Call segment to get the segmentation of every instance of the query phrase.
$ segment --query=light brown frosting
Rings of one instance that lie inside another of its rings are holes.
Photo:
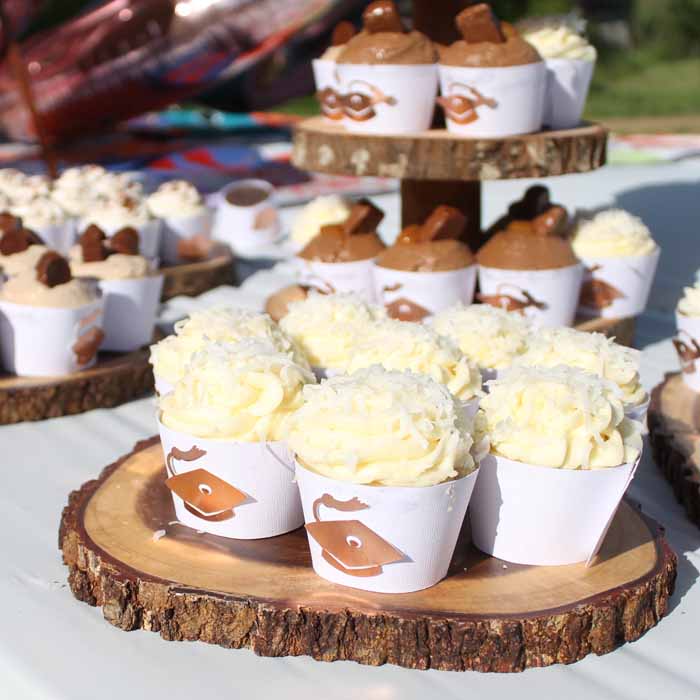
[[[337,58],[337,63],[356,64],[393,64],[408,65],[437,63],[438,54],[434,44],[422,33],[414,31],[408,33],[392,32],[369,33],[364,30],[348,41],[343,50]]]
[[[299,254],[301,258],[318,262],[341,263],[372,259],[385,249],[385,245],[381,241],[376,233],[367,233],[347,235],[343,231],[341,226],[327,226],[305,246]]]
[[[468,247],[460,241],[452,239],[445,239],[418,243],[398,243],[387,249],[377,257],[376,264],[382,267],[404,271],[423,272],[433,272],[457,270],[473,264],[474,259]]]
[[[522,65],[541,62],[542,58],[536,49],[521,37],[517,31],[510,25],[504,22],[501,25],[506,41],[502,43],[483,42],[469,43],[463,40],[456,41],[448,47],[439,46],[439,62],[444,65],[467,67],[504,67]]]

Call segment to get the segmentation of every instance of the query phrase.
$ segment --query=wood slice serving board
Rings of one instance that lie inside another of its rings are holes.
[[[681,374],[669,374],[662,383],[653,390],[648,415],[648,423],[654,460],[672,486],[677,499],[684,507],[689,518],[700,527],[700,394],[689,389],[683,382]]]
[[[208,258],[200,261],[169,266],[161,268],[164,278],[162,297],[163,302],[178,295],[191,296],[197,296],[218,286],[233,284],[234,280],[234,258],[230,249],[226,246],[220,244],[215,246]]]
[[[304,529],[268,540],[238,541],[199,534],[176,523],[158,439],[150,439],[71,495],[63,514],[59,538],[74,595],[84,602],[102,607],[106,620],[124,630],[144,629],[157,632],[166,640],[199,640],[231,648],[248,647],[262,656],[308,655],[323,661],[345,659],[373,665],[390,663],[411,668],[511,672],[531,667],[576,661],[591,653],[602,654],[645,633],[666,613],[676,574],[676,559],[657,525],[645,519],[627,502],[621,506],[594,566],[531,567],[506,564],[472,549],[465,527],[447,578],[427,591],[400,595],[372,594],[331,584],[313,574]]]
[[[419,180],[483,180],[543,177],[592,171],[604,165],[606,157],[607,130],[599,124],[589,123],[574,129],[553,131],[495,139],[460,137],[442,129],[434,129],[416,134],[392,135],[354,133],[330,123],[322,117],[313,117],[298,124],[294,131],[293,164],[302,169],[339,175],[374,176]]]
[[[155,380],[148,360],[149,354],[148,348],[127,354],[100,353],[96,364],[91,368],[72,374],[59,377],[19,377],[14,375],[0,374],[0,425],[39,420],[60,416],[76,414],[97,408],[111,408],[143,395],[153,390]]]

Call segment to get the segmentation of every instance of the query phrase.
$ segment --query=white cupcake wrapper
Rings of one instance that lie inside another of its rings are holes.
[[[44,242],[46,246],[55,250],[63,255],[68,255],[77,238],[77,227],[75,219],[69,219],[62,223],[49,225],[42,227],[32,227],[32,229]]]
[[[81,307],[72,309],[37,307],[0,301],[0,350],[3,366],[7,371],[22,376],[62,376],[93,366],[96,358],[96,352],[82,365],[74,349],[78,339],[93,329],[102,327],[103,298]]]
[[[499,456],[489,455],[481,461],[480,475],[470,505],[470,517],[473,542],[478,549],[497,558],[514,563],[532,565],[560,565],[584,562],[589,566],[601,545],[620,502],[635,473],[639,461],[617,467],[593,470],[577,470],[557,469],[522,463]]]
[[[264,180],[250,179],[234,182],[223,190],[219,197],[212,230],[212,238],[226,244],[235,252],[241,254],[250,254],[273,243],[279,234],[279,217],[275,216],[274,221],[268,226],[260,227],[259,217],[269,210],[276,210],[273,195],[274,189],[270,183]],[[239,206],[231,204],[226,198],[227,193],[232,189],[248,185],[256,187],[267,192],[269,196],[262,201],[251,206]]]
[[[304,523],[298,488],[295,483],[293,458],[284,442],[241,442],[200,438],[169,429],[159,421],[159,428],[165,461],[171,455],[170,463],[177,478],[197,470],[204,470],[208,473],[197,474],[201,481],[190,481],[190,487],[202,485],[196,492],[222,497],[222,490],[236,489],[240,496],[233,506],[225,509],[191,499],[188,507],[180,494],[186,495],[188,486],[169,473],[166,485],[171,491],[177,518],[182,524],[199,531],[234,539],[256,539],[276,536],[300,527]],[[188,453],[194,446],[205,453],[194,460],[178,459],[176,450]]]
[[[414,65],[394,65],[336,64],[340,92],[347,97],[354,94],[370,99],[371,106],[364,110],[358,109],[354,118],[350,116],[346,108],[343,124],[349,132],[395,134],[420,132],[428,129],[432,122],[438,83],[437,66],[432,64]]]
[[[585,106],[595,66],[595,61],[558,58],[546,60],[547,76],[547,88],[545,101],[544,124],[553,129],[566,129],[578,126]]]
[[[441,96],[439,103],[444,104],[451,97],[466,97],[463,107],[470,107],[468,100],[472,102],[471,109],[461,110],[447,107],[446,122],[448,131],[465,136],[492,138],[536,132],[542,128],[547,75],[545,64],[540,62],[525,65],[508,67],[463,67],[439,65]],[[479,91],[481,98],[473,90]]]
[[[100,280],[98,284],[104,295],[104,318],[103,325],[105,336],[101,349],[109,351],[130,352],[152,343],[154,329],[163,283],[163,275],[154,275],[146,277],[130,279]]]
[[[299,283],[318,289],[321,293],[353,292],[370,302],[375,302],[373,278],[373,259],[341,263],[329,263],[307,260],[297,257],[299,279]]]
[[[337,79],[337,65],[335,61],[324,59],[316,59],[311,62],[317,94],[327,88],[333,89],[336,93],[340,94],[340,85]],[[322,105],[321,106],[322,115],[331,123],[340,124],[344,123],[344,118],[340,104],[337,110],[334,110],[334,117],[332,118],[327,114]]]
[[[478,272],[480,291],[480,298],[502,295],[527,303],[523,293],[527,292],[535,302],[544,305],[542,309],[531,305],[522,310],[523,315],[536,325],[544,327],[571,326],[574,321],[584,267],[577,264],[561,268],[545,270],[507,270],[479,266]]]
[[[178,249],[180,242],[200,235],[210,239],[213,220],[213,212],[207,209],[202,212],[193,216],[185,217],[168,217],[163,219],[163,224],[160,249],[160,257],[165,265],[171,265],[182,262]]]
[[[330,479],[310,471],[296,462],[296,474],[301,496],[314,571],[323,578],[337,584],[379,593],[403,593],[425,589],[438,583],[447,573],[479,470],[457,480],[426,487],[387,487],[362,485]],[[353,499],[360,501],[349,504],[360,506],[359,510],[341,510],[323,505],[319,499],[333,505],[332,499],[346,504]],[[334,523],[352,521],[347,525]],[[322,548],[322,543],[332,550]]]
[[[591,317],[614,318],[625,318],[639,315],[645,310],[652,286],[660,255],[660,250],[658,247],[654,252],[643,256],[627,256],[611,258],[597,258],[591,257],[581,258],[585,268],[579,312],[583,315]],[[602,299],[598,306],[584,305],[587,289],[593,279],[604,288],[598,292]]]
[[[434,314],[457,303],[468,305],[472,303],[476,281],[476,264],[456,270],[435,272],[415,272],[396,270],[374,264],[372,272],[375,298],[386,307],[391,316],[419,322],[429,314]]]
[[[692,351],[693,340],[700,348],[700,317],[690,317],[676,312],[676,321],[678,332],[676,342],[680,341],[687,345]],[[684,383],[693,391],[700,392],[700,357],[694,360],[684,361],[679,357],[681,362],[682,378]]]

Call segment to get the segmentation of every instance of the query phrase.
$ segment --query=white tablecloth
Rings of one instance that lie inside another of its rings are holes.
[[[72,599],[57,546],[57,526],[68,494],[128,450],[138,440],[154,433],[153,399],[144,399],[113,410],[99,410],[78,416],[0,428],[3,478],[0,500],[0,698],[19,700],[148,697],[166,700],[247,696],[297,698],[365,698],[372,700],[479,697],[562,697],[575,699],[668,697],[680,700],[700,697],[697,630],[700,619],[700,584],[695,585],[700,569],[700,530],[690,524],[647,453],[629,494],[641,503],[644,512],[662,522],[679,559],[678,581],[669,616],[640,640],[603,657],[589,657],[576,664],[539,669],[513,675],[413,671],[389,666],[374,669],[347,662],[324,664],[305,658],[260,659],[247,650],[231,651],[199,643],[166,643],[153,633],[119,631],[103,621],[100,611]],[[642,215],[650,223],[664,251],[649,313],[641,320],[638,336],[643,352],[643,381],[649,389],[677,364],[668,337],[673,329],[669,314],[681,289],[700,265],[700,232],[698,228],[700,168],[697,161],[666,166],[610,168],[592,175],[551,180],[554,199],[570,206],[595,206],[616,203]],[[495,218],[523,187],[523,181],[486,184],[485,222]],[[398,203],[396,196],[382,198],[390,213],[383,232],[389,238],[397,225]],[[168,308],[170,318],[185,306],[178,300]],[[229,298],[230,290],[219,290],[209,298]]]

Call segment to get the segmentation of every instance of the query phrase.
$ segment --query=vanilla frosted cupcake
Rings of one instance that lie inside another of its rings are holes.
[[[358,344],[367,332],[371,323],[386,318],[383,308],[366,303],[358,296],[351,294],[322,295],[312,291],[305,300],[291,303],[287,314],[280,323],[281,329],[299,345],[313,367],[345,371]]]
[[[648,227],[637,217],[621,209],[603,210],[591,217],[580,215],[571,235],[572,248],[587,268],[578,309],[583,314],[589,316],[601,316],[607,318],[621,318],[637,315],[644,310],[650,293],[660,253]]]
[[[17,169],[11,168],[2,168],[0,171],[0,191],[10,199],[14,199],[18,192],[23,190],[26,180],[26,175]]]
[[[96,195],[96,184],[108,172],[100,166],[92,164],[69,168],[62,172],[54,183],[51,196],[59,205],[73,217],[79,217],[87,213]]]
[[[266,340],[245,338],[234,344],[208,342],[192,357],[186,374],[175,385],[172,392],[159,400],[159,426],[168,478],[164,484],[171,490],[178,520],[193,529],[231,538],[250,539],[275,536],[299,527],[304,521],[298,491],[294,480],[293,460],[284,442],[293,416],[303,403],[302,388],[315,379],[309,370],[294,363],[288,354],[279,351]]]
[[[304,355],[286,333],[281,330],[267,315],[246,310],[226,307],[216,307],[206,310],[192,313],[190,317],[175,324],[175,334],[167,337],[151,347],[151,361],[156,379],[156,388],[162,394],[167,393],[173,385],[182,378],[193,355],[211,342],[235,343],[245,338],[255,338],[269,342],[277,351],[283,353],[303,368],[308,370],[308,363]]]
[[[346,220],[350,212],[351,204],[345,199],[337,195],[329,195],[327,196],[320,196],[314,199],[302,208],[295,218],[291,228],[291,239],[294,245],[300,250],[318,234],[323,226],[339,224]]]
[[[677,337],[672,341],[678,354],[684,383],[691,389],[700,392],[700,282],[696,282],[694,286],[684,288],[684,295],[679,301],[676,311]]]
[[[516,365],[533,367],[552,368],[560,365],[582,369],[594,375],[608,380],[618,387],[620,392],[619,396],[627,410],[647,402],[648,396],[640,383],[639,368],[640,354],[638,350],[619,345],[603,334],[583,332],[568,328],[540,329],[529,338],[526,352],[515,360]]]
[[[6,227],[0,227],[0,270],[7,276],[13,276],[25,270],[34,270],[39,260],[48,250],[42,239],[33,232],[22,228],[21,221],[17,220],[13,222],[8,221]]]
[[[304,402],[292,421],[289,443],[297,458],[296,474],[302,500],[313,566],[317,575],[339,584],[379,592],[407,592],[433,586],[446,574],[478,472],[471,451],[474,443],[472,422],[446,388],[423,375],[386,371],[376,366],[348,376],[336,376],[319,385],[304,387]]]
[[[468,306],[456,305],[434,316],[432,326],[436,332],[453,340],[464,354],[484,371],[504,369],[511,366],[514,360],[524,353],[527,348],[527,339],[532,330],[531,323],[520,314],[485,304],[479,304]]]
[[[478,367],[470,362],[450,339],[441,336],[429,327],[406,322],[387,319],[372,324],[366,328],[357,344],[349,355],[345,371],[349,373],[374,365],[381,365],[387,370],[407,370],[428,376],[438,383],[446,386],[454,396],[464,402],[474,399],[481,394],[482,379]]]

